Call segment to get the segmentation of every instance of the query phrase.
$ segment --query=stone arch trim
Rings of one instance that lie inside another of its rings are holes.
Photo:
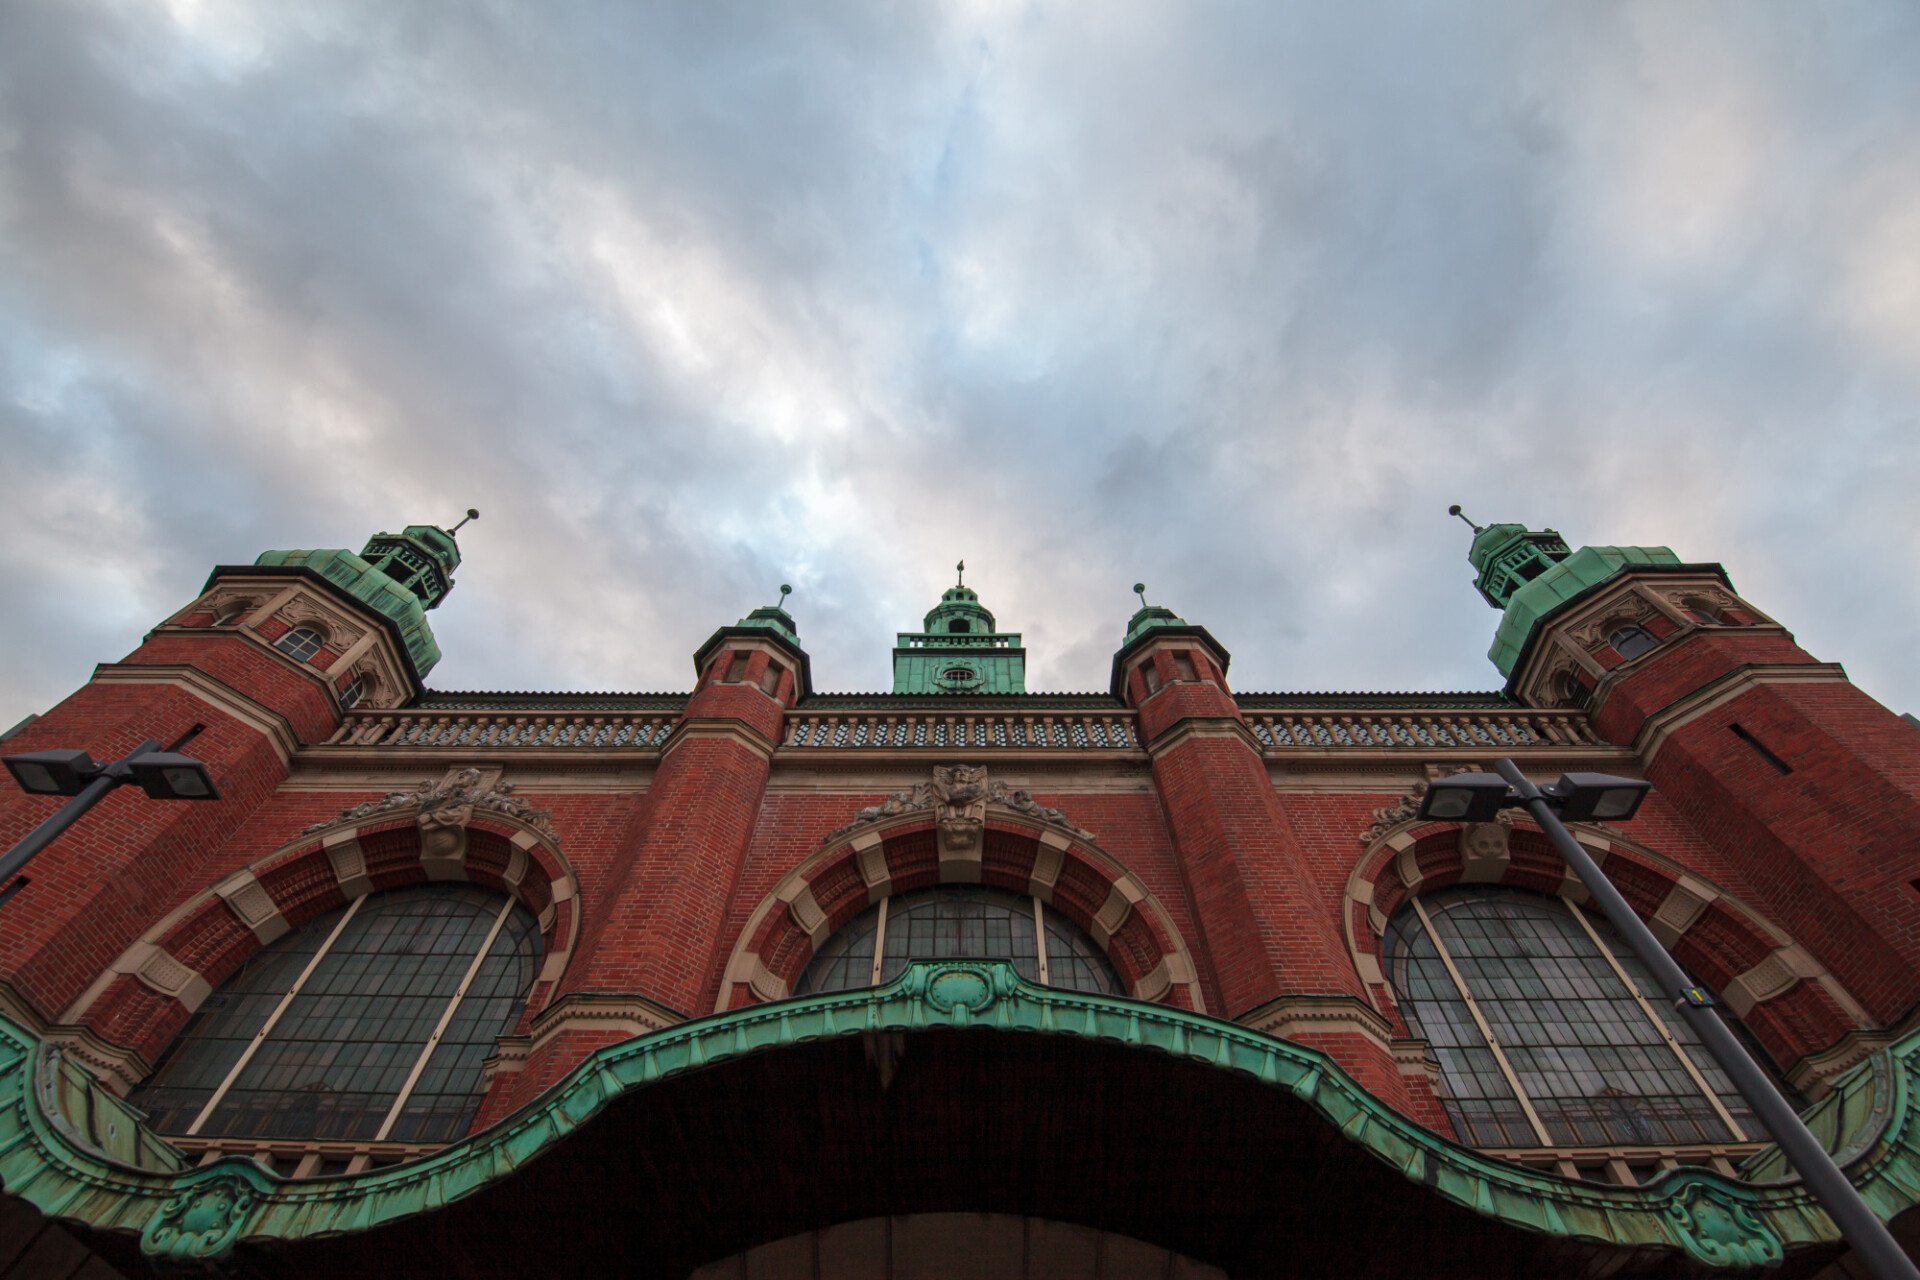
[[[1885,1038],[1871,1036],[1877,1025],[1835,978],[1779,925],[1719,885],[1612,829],[1592,824],[1573,824],[1570,829],[1663,944],[1687,967],[1709,983],[1802,1087],[1827,1080],[1851,1066]],[[1467,884],[1499,884],[1568,898],[1584,905],[1590,896],[1535,825],[1522,821],[1461,825],[1411,819],[1381,831],[1349,873],[1341,920],[1351,958],[1377,1011],[1395,1019],[1398,1002],[1384,971],[1380,942],[1389,919],[1412,895]]]
[[[882,897],[945,883],[976,882],[1035,896],[1081,926],[1104,949],[1134,999],[1166,1002],[1205,1014],[1205,1002],[1190,949],[1162,904],[1117,860],[1087,839],[1046,823],[994,811],[986,820],[980,859],[972,864],[941,860],[934,821],[923,813],[837,835],[780,880],[756,907],[736,939],[713,1012],[787,997],[816,949],[857,914]]]
[[[522,1018],[536,1015],[548,1002],[577,945],[581,930],[580,900],[574,871],[553,837],[510,814],[488,811],[457,827],[427,828],[409,816],[340,823],[292,841],[205,887],[155,922],[100,975],[63,1015],[62,1024],[84,1026],[108,1042],[130,1048],[151,1064],[204,1000],[251,955],[325,911],[372,891],[434,881],[471,881],[514,896],[539,918],[544,955]]]

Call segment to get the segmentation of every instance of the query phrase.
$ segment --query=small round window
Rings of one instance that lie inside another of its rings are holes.
[[[936,678],[936,682],[940,687],[952,690],[969,690],[979,686],[981,678],[978,671],[970,666],[962,665],[954,665],[941,670]]]

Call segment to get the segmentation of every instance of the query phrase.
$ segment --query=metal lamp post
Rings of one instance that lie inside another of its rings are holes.
[[[1692,1027],[1876,1280],[1920,1280],[1915,1264],[1717,1014],[1712,996],[1689,979],[1561,820],[1623,820],[1631,818],[1652,786],[1647,781],[1588,773],[1570,773],[1546,787],[1535,786],[1509,758],[1497,762],[1498,774],[1468,773],[1432,782],[1419,811],[1422,819],[1476,822],[1492,820],[1502,808],[1525,807],[1616,929],[1651,972],[1664,995]]]
[[[216,800],[220,797],[204,763],[177,752],[203,728],[197,725],[164,751],[150,738],[120,760],[104,764],[94,762],[86,751],[60,750],[18,754],[0,758],[20,788],[30,794],[71,797],[68,802],[0,857],[0,905],[5,903],[26,881],[16,878],[21,869],[59,835],[115,788],[130,782],[139,785],[151,799]]]

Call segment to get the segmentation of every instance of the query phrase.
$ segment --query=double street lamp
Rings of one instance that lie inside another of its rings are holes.
[[[117,787],[130,782],[140,786],[149,798],[165,800],[216,800],[220,797],[204,763],[177,752],[203,729],[199,724],[163,751],[156,740],[148,739],[121,760],[97,764],[85,750],[57,750],[18,754],[0,758],[22,790],[34,795],[71,797],[69,801],[0,858],[0,905],[26,883],[17,877],[22,868],[77,819]]]
[[[1692,983],[1578,841],[1567,830],[1562,821],[1625,820],[1634,816],[1652,785],[1646,781],[1591,773],[1571,773],[1544,787],[1529,781],[1510,759],[1497,762],[1498,774],[1463,773],[1432,782],[1421,803],[1420,819],[1485,823],[1507,808],[1526,808],[1611,923],[1651,972],[1664,995],[1695,1031],[1876,1280],[1920,1280],[1914,1263],[1718,1015],[1711,993]]]

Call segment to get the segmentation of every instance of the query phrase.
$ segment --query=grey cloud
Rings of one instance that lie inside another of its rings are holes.
[[[0,722],[48,705],[191,594],[209,567],[272,547],[332,545],[479,505],[457,591],[437,615],[441,687],[685,687],[692,647],[787,582],[823,688],[885,688],[893,631],[916,626],[960,556],[1004,626],[1025,631],[1036,685],[1101,688],[1138,581],[1231,646],[1240,687],[1492,687],[1491,614],[1473,593],[1448,505],[1558,527],[1576,542],[1670,543],[1690,558],[1722,560],[1753,598],[1899,710],[1920,705],[1907,650],[1917,620],[1914,395],[1920,388],[1919,18],[1894,8],[1289,6],[266,6],[25,3],[13,11],[0,53],[0,482],[15,532],[0,547],[0,582],[17,603],[0,622]]]

